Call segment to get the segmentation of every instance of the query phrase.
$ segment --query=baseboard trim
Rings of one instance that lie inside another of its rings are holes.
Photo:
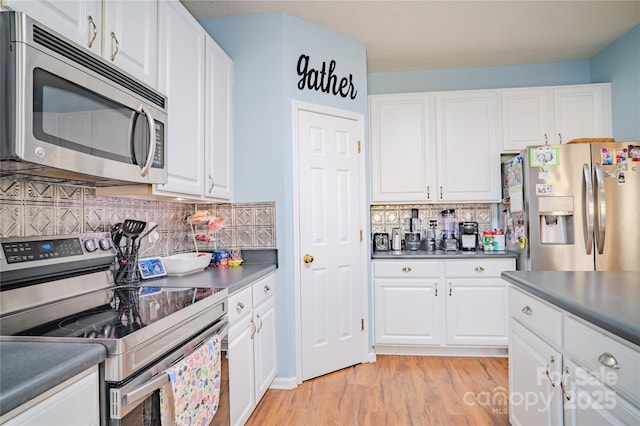
[[[269,388],[271,389],[286,390],[290,390],[294,389],[298,387],[298,385],[296,377],[276,377],[272,383]]]
[[[437,356],[458,356],[481,357],[508,357],[508,348],[504,347],[490,348],[458,347],[417,347],[395,346],[375,345],[374,350],[376,355],[414,355]]]

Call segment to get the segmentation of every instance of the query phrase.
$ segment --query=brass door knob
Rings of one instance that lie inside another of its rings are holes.
[[[314,261],[314,257],[313,256],[309,254],[305,254],[303,257],[303,259],[304,263],[309,264],[313,262]]]

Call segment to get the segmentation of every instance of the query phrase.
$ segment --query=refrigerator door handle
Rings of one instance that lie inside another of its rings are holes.
[[[598,254],[603,254],[604,249],[606,226],[606,204],[604,182],[602,168],[601,164],[595,163],[595,170],[596,200],[596,230],[595,234],[597,251]]]
[[[584,237],[586,254],[590,255],[592,252],[594,240],[594,201],[593,184],[591,176],[591,169],[589,164],[583,164],[583,198],[584,208],[583,212],[584,218]]]

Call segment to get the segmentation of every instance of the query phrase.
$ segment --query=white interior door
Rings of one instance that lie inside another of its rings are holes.
[[[365,291],[362,254],[365,248],[361,238],[361,163],[359,148],[359,122],[353,119],[302,110],[297,111],[298,134],[298,146],[299,208],[300,316],[302,380],[313,378],[363,361],[366,351],[366,334],[364,330],[364,309],[363,296]]]

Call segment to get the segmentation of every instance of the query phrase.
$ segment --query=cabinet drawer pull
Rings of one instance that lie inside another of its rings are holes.
[[[552,387],[554,387],[557,385],[556,384],[550,376],[550,371],[551,365],[555,363],[555,360],[553,356],[551,356],[549,360],[549,362],[546,367],[546,375]]]
[[[484,272],[484,268],[481,266],[477,266],[474,270],[479,273]]]
[[[562,375],[562,377],[560,381],[560,387],[563,395],[566,399],[568,401],[572,400],[571,399],[571,394],[565,391],[564,386],[565,377],[566,375],[567,379],[570,374],[570,372],[569,367],[565,367],[565,369]]]
[[[600,363],[607,367],[614,369],[618,369],[620,368],[617,360],[611,353],[606,352],[602,354],[601,354],[598,359]]]
[[[402,273],[403,272],[407,273],[412,271],[413,270],[409,267],[403,267],[402,269]]]
[[[528,305],[522,308],[522,312],[523,314],[531,316],[533,312],[531,308]]]
[[[236,310],[239,314],[245,307],[245,306],[242,302],[238,302],[236,306]]]
[[[271,289],[268,285],[265,285],[263,288],[264,293],[267,294],[268,294]]]

